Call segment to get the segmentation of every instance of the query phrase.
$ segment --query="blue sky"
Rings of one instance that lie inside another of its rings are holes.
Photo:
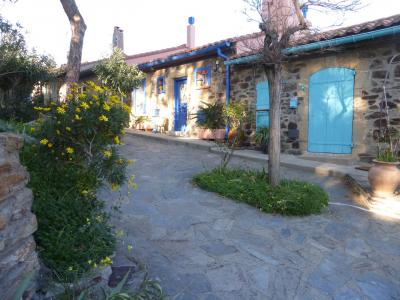
[[[187,18],[193,15],[196,19],[196,44],[200,45],[229,37],[257,31],[257,24],[248,22],[243,13],[244,4],[242,0],[114,0],[76,0],[76,1],[88,27],[85,38],[83,53],[83,61],[95,60],[103,57],[110,52],[113,27],[118,26],[124,29],[125,53],[131,54],[179,45],[186,43],[186,32]],[[40,52],[44,52],[53,56],[58,64],[65,63],[69,46],[70,32],[69,24],[59,1],[55,0],[19,0],[16,4],[0,3],[0,13],[13,22],[19,22],[25,27],[28,45],[35,48]],[[349,14],[344,18],[344,24],[349,25],[396,14],[400,14],[400,0],[364,0],[366,7],[360,12]],[[323,28],[337,22],[338,16],[311,12],[308,17],[314,26]]]

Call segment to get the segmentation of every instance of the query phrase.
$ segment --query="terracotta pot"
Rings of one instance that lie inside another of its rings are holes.
[[[379,197],[389,197],[393,195],[400,183],[400,171],[398,168],[399,162],[385,162],[373,160],[374,164],[370,169],[368,174],[368,178],[372,191],[373,195]]]
[[[225,138],[225,129],[213,129],[199,128],[197,132],[200,139],[211,140],[221,140]]]

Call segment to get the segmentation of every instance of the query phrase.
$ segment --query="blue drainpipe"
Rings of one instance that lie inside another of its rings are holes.
[[[226,104],[228,105],[230,102],[230,65],[226,65]],[[221,48],[217,48],[217,52],[218,56],[225,60],[225,61],[229,60],[229,57],[223,53],[222,54]],[[226,131],[225,134],[226,138],[228,138],[229,131],[229,127],[227,124],[225,130]]]

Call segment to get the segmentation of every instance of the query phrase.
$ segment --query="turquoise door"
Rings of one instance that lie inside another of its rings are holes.
[[[353,70],[345,68],[327,68],[315,73],[310,77],[309,98],[309,117],[308,140],[308,152],[314,152],[325,153],[348,154],[352,153],[352,137],[354,90],[354,79],[355,73]]]
[[[269,127],[269,88],[268,81],[265,81],[258,83],[256,87],[256,131],[259,131],[259,129],[265,127]]]

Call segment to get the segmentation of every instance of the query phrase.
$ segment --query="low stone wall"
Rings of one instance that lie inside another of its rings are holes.
[[[31,211],[31,207],[33,198],[31,190],[26,187],[29,177],[25,168],[20,164],[18,153],[23,143],[22,138],[16,135],[8,133],[0,133],[0,299],[11,299],[21,281],[33,270],[37,270],[39,266],[38,259],[35,249],[36,245],[32,235],[37,229],[37,223],[35,215]]]

